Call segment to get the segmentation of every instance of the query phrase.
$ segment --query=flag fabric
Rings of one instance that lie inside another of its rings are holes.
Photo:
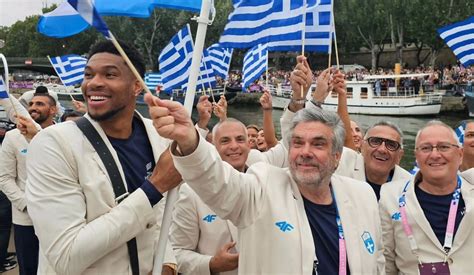
[[[267,67],[268,53],[268,48],[266,44],[259,44],[251,49],[247,52],[244,58],[243,65],[243,80],[242,89],[245,91],[246,88],[257,79],[259,78],[261,74],[265,71]]]
[[[100,32],[107,38],[111,38],[110,37],[109,31],[107,26],[100,16],[93,3],[88,0],[68,0],[68,2],[84,19],[88,24],[96,28]]]
[[[89,27],[89,25],[77,12],[68,2],[64,2],[54,10],[41,16],[37,25],[37,31],[47,36],[57,38],[62,38],[77,34],[83,31]]]
[[[314,52],[330,53],[331,38],[331,34],[335,35],[334,31],[333,10],[333,0],[307,0],[306,18],[305,25],[305,51]],[[302,51],[302,38],[297,39],[275,41],[269,43],[269,51]]]
[[[199,12],[201,7],[202,1],[203,0],[151,0],[152,4],[153,5],[157,7],[173,9],[186,10],[195,12]]]
[[[216,76],[215,72],[212,66],[209,53],[206,49],[204,49],[202,54],[202,58],[200,66],[200,73],[199,73],[196,85],[196,90],[202,89],[204,90],[208,88],[212,88],[216,86],[217,85]],[[182,87],[183,91],[187,89],[187,80],[186,82]],[[188,72],[188,78],[189,76],[189,70]]]
[[[84,70],[87,63],[87,59],[78,55],[72,55],[68,55],[53,57],[50,60],[54,68],[58,75],[61,79],[65,86],[72,86],[78,83],[82,83],[84,76]]]
[[[209,57],[211,65],[214,70],[216,75],[220,76],[222,79],[226,79],[227,77],[231,61],[233,50],[234,49],[227,48],[223,48],[218,44],[212,44],[207,50],[209,53]]]
[[[7,98],[9,97],[9,95],[7,91],[6,85],[3,79],[3,76],[0,76],[0,99]]]
[[[180,30],[175,36],[173,36],[170,42],[162,51],[158,58],[160,74],[161,74],[163,82],[163,89],[169,92],[173,89],[180,89],[188,81],[189,69],[191,65],[193,48],[193,42],[190,30],[189,24],[188,24]]]
[[[149,73],[145,74],[145,83],[150,90],[156,90],[156,88],[159,84],[161,86],[163,85],[162,80],[162,75],[156,72],[151,72],[153,73]]]
[[[448,26],[443,27],[437,30],[440,36],[452,50],[460,62],[466,67],[474,64],[474,16],[473,16],[465,20]]]
[[[462,121],[460,125],[455,129],[455,132],[457,136],[459,142],[462,146],[464,143],[464,136],[466,124],[466,121]]]

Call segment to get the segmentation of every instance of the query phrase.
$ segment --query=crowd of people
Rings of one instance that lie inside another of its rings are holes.
[[[266,90],[260,98],[264,125],[245,125],[237,119],[227,117],[227,102],[223,95],[214,103],[204,94],[197,103],[198,121],[194,123],[182,104],[145,94],[144,99],[149,108],[150,120],[135,111],[137,96],[143,91],[141,86],[110,40],[93,45],[89,54],[82,89],[86,105],[77,104],[76,108],[85,111],[72,121],[53,123],[57,114],[56,99],[46,91],[37,91],[24,109],[20,101],[4,99],[0,101],[19,127],[8,132],[1,147],[0,190],[6,195],[0,198],[2,214],[11,208],[17,261],[22,274],[149,274],[158,268],[166,274],[473,274],[472,249],[474,245],[474,213],[472,208],[474,189],[474,121],[464,121],[463,143],[459,140],[454,130],[440,121],[432,120],[420,129],[415,140],[415,155],[419,170],[413,175],[398,165],[404,154],[403,133],[397,125],[388,121],[379,121],[363,132],[347,112],[346,75],[332,67],[315,74],[304,56],[298,56],[293,72],[278,72],[278,77],[287,77],[292,90],[291,101],[280,118],[281,140],[277,140],[272,117],[272,95]],[[172,221],[162,267],[155,259],[167,193],[177,187],[180,195],[172,208]],[[7,254],[4,231],[9,233],[12,227],[7,225],[0,236],[0,258],[3,262],[3,271],[16,264],[14,254]],[[134,48],[124,44],[124,49],[139,73],[145,73],[143,59]],[[320,105],[332,90],[339,96],[337,113],[323,110]],[[210,130],[209,122],[214,114],[220,121]],[[307,92],[312,92],[312,100],[306,101]]]

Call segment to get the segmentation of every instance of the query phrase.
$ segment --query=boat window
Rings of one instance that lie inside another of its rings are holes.
[[[353,98],[353,88],[351,87],[347,87],[347,98]]]
[[[361,91],[360,97],[366,99],[368,96],[368,89],[367,87],[363,87],[362,86]]]

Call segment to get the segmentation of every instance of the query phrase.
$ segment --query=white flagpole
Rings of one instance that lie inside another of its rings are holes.
[[[4,68],[5,73],[4,82],[6,91],[8,95],[9,100],[16,116],[17,116],[18,118],[19,114],[11,97],[9,89],[9,81],[8,77],[9,73],[8,64],[6,58],[3,54],[0,53],[0,57],[2,60]]]
[[[336,34],[335,29],[334,11],[333,8],[331,13],[332,25],[332,33],[334,37],[334,43],[336,58],[336,64],[338,70],[340,65],[339,61],[338,50]]]
[[[306,0],[304,0],[303,3],[303,8],[302,31],[301,29],[302,35],[302,54],[304,57],[305,51],[305,39],[306,21],[306,7],[307,5]],[[301,86],[301,97],[303,97],[304,93],[304,88],[305,87]]]
[[[209,17],[211,6],[211,0],[202,0],[200,15],[197,19],[198,25],[195,44],[188,82],[188,90],[185,97],[184,106],[187,111],[191,115],[195,96],[196,84],[199,73],[200,61],[201,61],[207,27],[210,22]],[[155,256],[154,263],[153,275],[161,275],[164,258],[169,231],[172,219],[172,211],[178,197],[178,188],[173,189],[168,191],[166,201],[160,233],[158,244],[157,252]]]

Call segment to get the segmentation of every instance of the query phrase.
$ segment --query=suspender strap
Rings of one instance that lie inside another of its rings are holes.
[[[116,203],[119,203],[130,194],[126,191],[125,185],[121,176],[117,165],[109,149],[97,131],[86,117],[82,117],[76,121],[77,126],[87,138],[96,151],[104,165],[110,177],[115,196]],[[132,238],[127,244],[130,260],[133,275],[139,275],[139,265],[136,238]]]

